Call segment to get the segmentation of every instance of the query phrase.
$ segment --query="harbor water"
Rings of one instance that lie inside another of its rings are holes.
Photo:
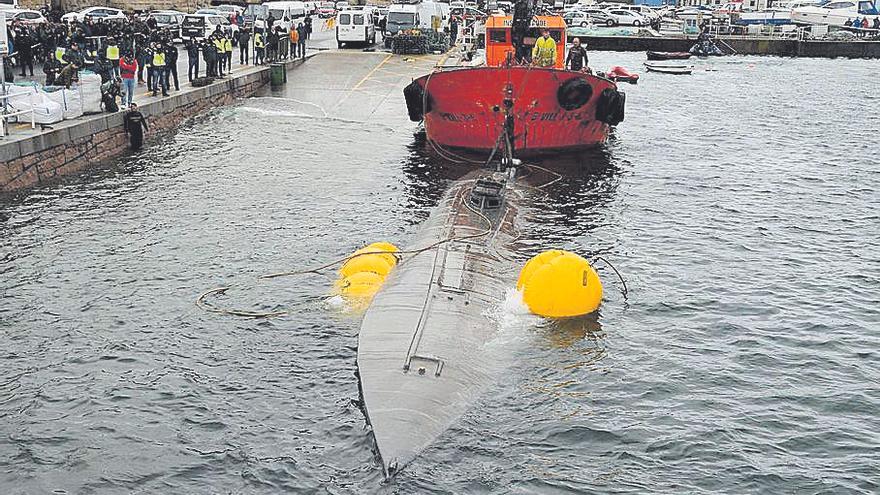
[[[326,300],[335,274],[257,280],[260,275],[321,265],[376,240],[407,246],[449,183],[471,167],[439,158],[408,120],[400,88],[423,69],[418,59],[322,54],[290,74],[287,86],[200,116],[134,154],[65,181],[0,200],[0,493],[499,493],[877,493],[880,489],[880,184],[876,80],[880,61],[733,57],[697,61],[692,77],[644,73],[638,85],[627,86],[627,116],[603,149],[573,157],[543,157],[527,179],[532,186],[553,182],[529,198],[521,211],[516,265],[543,249],[560,248],[609,259],[625,277],[629,291],[625,299],[612,271],[599,264],[606,297],[596,322],[545,323],[526,316],[513,305],[498,308],[500,332],[486,358],[503,362],[496,380],[457,423],[392,480],[384,481],[358,401],[356,366],[358,316]],[[289,311],[286,317],[256,320],[201,311],[193,301],[210,288],[233,285],[215,304],[254,311]],[[591,53],[593,68],[640,67],[644,53]]]

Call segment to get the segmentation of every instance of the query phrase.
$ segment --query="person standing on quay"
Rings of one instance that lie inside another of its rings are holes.
[[[185,41],[185,47],[187,51],[188,61],[188,80],[189,82],[198,77],[199,67],[199,44],[193,39]]]
[[[225,45],[221,34],[215,32],[213,42],[214,47],[216,51],[216,63],[217,77],[224,77],[224,67],[226,59],[225,50]]]
[[[231,39],[232,35],[230,34],[224,34],[223,40],[224,46],[224,51],[226,58],[226,65],[227,71],[230,75],[232,73],[233,51],[233,44]]]
[[[238,41],[240,56],[240,65],[247,65],[249,62],[249,51],[250,33],[248,29],[244,28],[239,31],[238,36]]]
[[[304,59],[306,54],[306,41],[307,37],[306,30],[305,26],[303,24],[299,24],[297,28],[299,35],[298,49],[300,54],[300,57]]]
[[[292,58],[295,59],[298,57],[298,52],[299,32],[296,28],[291,25],[289,36],[292,53]]]
[[[166,55],[162,47],[157,44],[154,49],[152,61],[153,80],[152,84],[153,96],[157,96],[160,85],[162,90],[162,96],[169,96],[167,92],[167,76]]]
[[[120,69],[119,65],[120,51],[119,47],[114,37],[110,37],[108,40],[108,44],[105,50],[105,56],[112,66],[112,77],[120,77]]]
[[[173,79],[175,91],[179,91],[179,80],[177,66],[179,55],[178,49],[173,43],[169,41],[164,48],[166,55],[166,64],[165,87],[170,89],[170,79]]]
[[[120,72],[123,85],[123,98],[122,102],[124,107],[131,107],[136,84],[135,83],[135,78],[138,68],[138,64],[135,58],[128,52],[125,52],[120,60],[119,65]]]
[[[262,33],[258,31],[255,31],[254,39],[255,53],[255,65],[262,65],[264,62],[264,53],[265,45]]]

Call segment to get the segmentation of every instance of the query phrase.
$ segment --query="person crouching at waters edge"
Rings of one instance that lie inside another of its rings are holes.
[[[131,150],[140,150],[143,144],[144,132],[148,130],[146,119],[139,111],[136,103],[131,103],[129,111],[124,114],[124,129],[125,133],[129,138]]]

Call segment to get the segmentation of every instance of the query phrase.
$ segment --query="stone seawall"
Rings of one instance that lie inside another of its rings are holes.
[[[122,155],[128,150],[128,141],[122,127],[124,111],[111,114],[96,114],[72,121],[61,122],[41,134],[7,142],[0,141],[0,193],[7,193],[49,182]],[[175,128],[184,120],[211,108],[230,104],[236,99],[250,96],[271,80],[268,67],[199,88],[188,88],[181,92],[160,100],[139,104],[139,109],[147,118],[150,134]],[[287,62],[288,69],[303,61]],[[10,140],[16,138],[13,132],[5,139]]]

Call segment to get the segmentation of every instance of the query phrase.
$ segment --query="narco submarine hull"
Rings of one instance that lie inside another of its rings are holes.
[[[427,137],[434,145],[482,152],[497,149],[506,122],[512,126],[513,147],[519,155],[553,151],[574,150],[594,147],[606,141],[610,128],[624,119],[625,96],[611,80],[581,72],[531,66],[483,67],[439,70],[416,79],[404,89],[410,120],[423,121]],[[513,103],[509,111],[505,107],[505,101]]]
[[[516,212],[510,201],[512,195],[504,181],[493,180],[492,174],[480,170],[456,182],[437,207],[399,265],[391,273],[365,313],[359,334],[357,363],[363,410],[371,427],[385,475],[389,478],[411,461],[462,415],[492,379],[492,365],[484,347],[497,333],[499,326],[486,315],[489,309],[500,304],[506,291],[514,283],[498,274],[499,254],[511,240]]]

